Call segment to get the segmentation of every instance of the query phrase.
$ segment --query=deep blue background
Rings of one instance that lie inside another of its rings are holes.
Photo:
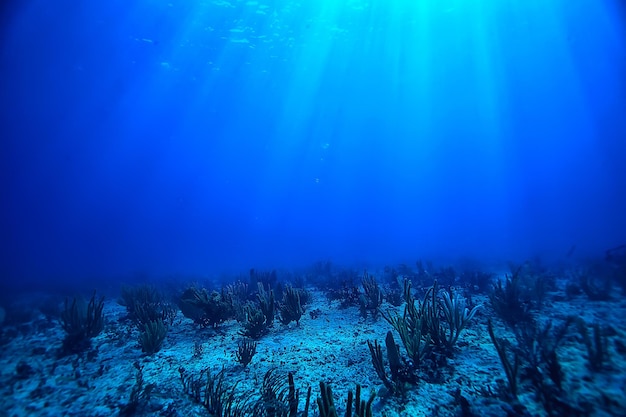
[[[576,244],[576,256],[601,255],[604,249],[626,242],[626,56],[624,10],[622,1],[400,1],[243,1],[215,2],[123,0],[101,2],[24,0],[3,3],[0,60],[2,160],[2,282],[7,283],[104,278],[131,272],[205,274],[261,268],[302,266],[324,258],[342,264],[412,262],[419,258],[453,259],[467,255],[488,261],[541,256],[558,259]]]

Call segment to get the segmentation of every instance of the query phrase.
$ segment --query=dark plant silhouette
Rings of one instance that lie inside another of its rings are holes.
[[[304,311],[301,303],[299,290],[293,288],[289,286],[286,286],[283,301],[279,307],[280,313],[280,319],[281,323],[286,325],[293,321],[298,325]]]
[[[239,363],[241,363],[244,368],[249,364],[256,353],[257,346],[256,342],[246,338],[242,338],[238,343],[238,349],[236,353],[236,357]]]
[[[62,355],[66,354],[79,353],[87,349],[91,346],[91,339],[99,334],[104,329],[104,317],[103,313],[104,303],[104,297],[97,299],[95,290],[88,304],[81,300],[74,298],[72,303],[70,304],[67,298],[65,301],[65,307],[61,315],[61,324],[66,333],[63,343],[61,353]]]
[[[214,291],[210,293],[203,289],[198,289],[194,287],[189,287],[182,295],[180,299],[180,307],[183,314],[202,327],[211,327],[215,328],[225,321],[234,317],[234,309],[232,300],[229,293],[224,289],[220,292]]]

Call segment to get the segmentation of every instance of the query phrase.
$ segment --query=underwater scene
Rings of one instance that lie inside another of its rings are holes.
[[[395,417],[626,416],[626,0],[5,0],[0,3],[0,208],[0,417],[38,416]]]

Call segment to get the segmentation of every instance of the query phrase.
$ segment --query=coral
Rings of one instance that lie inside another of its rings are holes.
[[[304,311],[301,304],[299,290],[293,288],[289,286],[285,287],[284,299],[279,308],[280,312],[280,319],[281,323],[286,325],[290,323],[291,321],[295,321],[297,325],[299,325],[299,321]]]
[[[252,394],[248,393],[242,396],[236,394],[237,383],[228,386],[225,380],[225,373],[224,369],[215,375],[205,368],[198,376],[190,375],[182,366],[179,370],[184,391],[197,403],[203,405],[210,415],[225,417],[255,416],[262,417],[307,417],[310,405],[311,387],[307,389],[304,411],[300,412],[299,407],[300,398],[299,393],[295,386],[293,374],[289,372],[286,385],[284,379],[275,372],[275,368],[268,370],[264,376],[259,399],[250,400]]]
[[[75,298],[70,306],[68,299],[65,300],[65,308],[61,315],[61,324],[66,333],[63,343],[61,354],[78,353],[87,349],[91,346],[91,339],[96,336],[103,330],[104,324],[104,317],[103,313],[104,303],[104,296],[97,300],[95,290],[89,302],[85,307],[84,301],[80,301]]]
[[[303,308],[310,304],[312,300],[312,296],[311,292],[306,289],[301,287],[295,286],[295,288],[299,295],[301,305]]]
[[[423,320],[425,313],[424,311],[425,303],[421,303],[419,311],[416,306],[416,302],[411,293],[411,282],[407,279],[404,280],[404,293],[406,304],[404,309],[404,313],[401,317],[397,313],[381,311],[383,318],[397,331],[404,346],[409,359],[415,367],[418,367],[422,360],[430,350],[430,339],[423,337],[424,324]]]
[[[299,413],[299,404],[300,400],[299,391],[295,387],[293,373],[289,372],[287,376],[287,384],[285,385],[284,380],[280,375],[276,373],[276,369],[272,368],[265,373],[263,380],[260,398],[254,403],[252,415],[256,416],[279,417],[307,417],[310,405],[311,387],[308,387],[305,402],[304,410]]]
[[[446,319],[449,330],[449,334],[446,339],[447,348],[452,348],[456,343],[461,333],[466,327],[469,322],[474,316],[481,306],[474,306],[470,311],[466,306],[465,299],[455,294],[451,291],[444,291],[442,295],[442,311]]]
[[[199,360],[202,359],[204,352],[204,348],[202,344],[202,343],[197,340],[193,342],[192,349],[192,358]]]
[[[236,383],[234,386],[227,386],[224,379],[224,369],[215,374],[211,373],[209,369],[202,370],[198,376],[190,375],[182,366],[179,370],[183,391],[193,399],[196,403],[200,404],[206,409],[209,414],[224,417],[231,417],[244,416],[248,415],[250,406],[245,401],[237,400],[235,394]]]
[[[176,314],[176,310],[155,287],[148,285],[140,285],[135,287],[123,286],[121,290],[121,297],[117,303],[126,307],[129,317],[140,327],[146,324],[160,319],[171,324]]]
[[[370,276],[365,270],[362,285],[365,293],[360,295],[359,300],[361,315],[366,319],[369,312],[375,320],[378,316],[379,308],[382,304],[383,298],[383,294],[374,276]]]
[[[268,285],[268,291],[265,291],[263,284],[260,282],[258,282],[258,292],[257,297],[260,304],[260,308],[265,318],[265,322],[268,327],[272,327],[275,315],[275,303],[274,292]]]
[[[582,407],[563,387],[564,373],[557,354],[557,349],[566,335],[570,325],[577,320],[573,317],[568,317],[561,325],[554,327],[550,321],[541,327],[535,323],[522,323],[514,329],[517,342],[516,346],[511,347],[502,339],[495,337],[491,320],[488,324],[489,333],[503,365],[509,384],[509,389],[513,406],[523,407],[516,399],[519,391],[518,381],[530,382],[530,386],[541,404],[549,416],[572,415],[576,416],[589,415],[584,405]],[[514,352],[513,363],[509,358],[506,351],[510,349]]]
[[[417,338],[418,333],[437,350],[446,354],[450,354],[463,330],[465,329],[480,307],[475,305],[470,311],[466,306],[466,300],[451,291],[443,290],[441,299],[436,298],[439,292],[438,280],[435,280],[432,287],[427,290],[422,301],[419,305],[419,310],[415,306],[415,301],[411,294],[410,282],[405,284],[405,298],[407,302],[405,316],[410,318],[409,323],[413,329],[413,339]]]
[[[392,380],[397,381],[401,378],[400,377],[402,367],[400,355],[398,346],[396,344],[391,331],[388,331],[385,340],[389,365],[392,377]]]
[[[521,266],[513,271],[511,275],[506,275],[504,287],[500,278],[493,287],[492,291],[489,295],[492,307],[498,316],[504,320],[506,324],[513,325],[522,322],[532,320],[529,308],[529,304],[522,301],[522,291],[520,278]]]
[[[145,405],[149,400],[152,391],[156,384],[147,384],[146,386],[143,376],[143,366],[138,363],[140,362],[135,362],[133,365],[136,370],[135,379],[135,384],[131,390],[131,391],[128,403],[124,404],[120,407],[120,416],[130,416],[136,413],[138,409]]]
[[[587,349],[588,367],[595,372],[602,370],[606,364],[608,357],[608,339],[599,323],[592,324],[593,336],[589,332],[587,323],[579,317],[576,321],[577,327]]]
[[[334,300],[339,300],[340,303],[339,308],[343,309],[347,308],[351,306],[356,306],[360,304],[360,293],[358,287],[344,283],[341,288],[330,288],[326,290],[326,296],[329,302],[329,303]]]
[[[389,391],[393,392],[394,388],[393,384],[388,378],[384,367],[383,356],[381,347],[375,339],[374,342],[367,341],[368,346],[371,354],[372,359],[372,363],[377,374],[385,386]]]
[[[391,384],[381,377],[386,386],[393,391],[402,393],[403,389],[399,382],[417,383],[416,371],[420,370],[426,379],[433,381],[439,380],[442,376],[441,372],[446,362],[446,357],[450,356],[461,334],[481,306],[476,306],[471,309],[466,308],[465,299],[449,291],[443,291],[441,300],[437,298],[438,290],[437,280],[426,292],[422,301],[417,303],[412,294],[410,280],[404,279],[404,297],[406,302],[402,316],[392,311],[381,311],[382,316],[398,333],[407,354],[408,360],[404,360],[405,366],[394,365],[401,361],[395,359],[398,350],[393,341],[393,337],[388,336],[386,341],[392,374],[392,380],[396,385],[390,388]],[[380,366],[376,365],[377,358],[376,345],[371,345],[370,349],[375,367],[380,376]]]
[[[361,399],[361,387],[358,383],[356,386],[356,394],[354,400],[354,414],[353,411],[353,393],[350,389],[346,403],[345,417],[372,417],[372,404],[375,397],[374,392],[367,401]],[[338,417],[339,415],[335,406],[331,386],[322,381],[320,383],[320,397],[318,397],[317,401],[320,417]]]
[[[541,329],[537,323],[522,323],[514,328],[516,339],[518,344],[516,350],[528,365],[525,376],[531,379],[540,391],[545,388],[544,377],[547,375],[558,388],[560,390],[562,385],[563,373],[556,351],[558,347],[564,338],[570,325],[575,321],[574,317],[570,316],[559,326],[554,329],[550,320]]]
[[[401,306],[404,300],[404,297],[402,285],[402,278],[398,276],[398,280],[392,281],[392,284],[385,285],[384,290],[384,300],[386,301],[395,307]]]
[[[139,337],[139,343],[142,349],[142,351],[148,355],[152,355],[160,350],[164,341],[168,328],[160,317],[159,319],[144,324]]]
[[[402,364],[398,347],[395,342],[390,330],[386,336],[385,341],[387,352],[387,356],[391,373],[391,381],[387,376],[384,368],[382,350],[377,341],[372,342],[368,341],[368,345],[372,359],[372,363],[378,376],[389,391],[394,394],[405,394],[404,382],[415,382],[414,378],[410,377],[412,370]]]
[[[234,317],[234,309],[232,300],[229,296],[228,292],[224,290],[221,292],[214,291],[209,294],[204,288],[200,290],[190,286],[182,295],[180,299],[180,306],[181,310],[185,316],[191,319],[197,324],[203,327],[211,327],[215,328],[225,321]]]
[[[433,347],[439,350],[444,350],[447,346],[446,331],[441,322],[442,313],[440,314],[441,307],[437,300],[438,288],[438,282],[436,279],[430,288],[426,292],[422,301],[420,311],[419,311],[422,322],[422,334],[429,340]]]
[[[261,309],[253,305],[247,305],[244,310],[245,320],[242,322],[244,329],[238,333],[243,336],[249,337],[255,340],[268,333],[268,328],[266,318]]]
[[[236,357],[239,363],[241,363],[244,368],[249,364],[256,353],[257,343],[251,340],[243,338],[238,342],[238,349],[236,353]]]
[[[493,326],[490,319],[488,322],[488,332],[503,366],[509,385],[510,392],[514,398],[517,398],[517,378],[519,367],[519,357],[516,351],[514,353],[514,358],[512,364],[508,357],[506,351],[506,345],[503,340],[496,337],[493,331]]]
[[[241,281],[237,281],[226,285],[225,290],[229,295],[232,300],[241,303],[243,303],[249,299],[251,294],[251,290],[248,284]]]

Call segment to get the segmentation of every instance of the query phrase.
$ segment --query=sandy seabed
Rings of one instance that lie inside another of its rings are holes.
[[[363,319],[356,307],[340,309],[337,301],[329,302],[323,293],[310,289],[312,300],[299,324],[282,325],[276,321],[268,334],[259,339],[256,354],[246,369],[239,364],[235,356],[241,325],[235,321],[224,322],[218,329],[202,329],[178,312],[160,351],[149,357],[142,353],[138,343],[138,331],[126,319],[126,308],[109,299],[104,306],[105,330],[92,340],[92,348],[83,354],[58,357],[64,334],[61,324],[42,315],[17,329],[0,347],[0,416],[116,416],[129,400],[131,391],[136,382],[137,366],[142,366],[144,385],[153,384],[149,399],[142,401],[134,416],[205,416],[210,414],[184,392],[179,371],[181,367],[192,374],[208,367],[213,373],[224,369],[226,384],[237,384],[236,391],[241,397],[258,398],[264,375],[272,368],[287,381],[288,371],[293,373],[296,387],[300,393],[300,411],[304,406],[304,399],[308,386],[312,387],[310,416],[319,415],[315,401],[319,395],[319,381],[325,381],[331,384],[339,413],[342,417],[348,392],[360,383],[364,397],[377,393],[372,414],[380,416],[458,416],[462,415],[505,416],[511,409],[501,394],[507,385],[503,368],[487,331],[487,319],[492,316],[497,337],[513,339],[512,335],[495,316],[486,297],[473,299],[484,305],[460,338],[453,356],[442,371],[443,379],[437,383],[422,381],[408,388],[404,397],[388,394],[373,367],[367,342],[376,340],[384,346],[385,334],[393,328],[381,317]],[[576,402],[593,404],[592,416],[626,416],[626,356],[618,351],[616,341],[626,341],[626,301],[621,297],[609,302],[590,302],[583,296],[565,301],[561,294],[551,293],[537,318],[540,323],[551,319],[556,325],[570,315],[580,317],[589,323],[599,322],[610,331],[608,366],[598,373],[588,369],[587,351],[578,333],[572,328],[557,351],[564,371],[564,389]],[[528,381],[521,380],[518,399],[531,416],[548,416]],[[469,414],[463,414],[458,393],[469,402]],[[399,313],[403,308],[384,305],[384,309],[396,309]],[[309,314],[319,309],[319,315]]]

